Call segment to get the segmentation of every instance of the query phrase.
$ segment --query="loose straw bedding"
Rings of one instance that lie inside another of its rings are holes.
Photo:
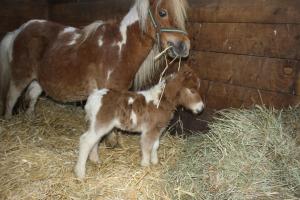
[[[0,119],[0,199],[14,199],[18,200],[27,199],[95,199],[103,200],[122,199],[170,199],[165,188],[166,182],[162,175],[166,167],[175,163],[180,150],[184,143],[183,139],[165,134],[161,140],[161,145],[158,154],[161,161],[159,165],[146,168],[140,167],[140,158],[141,160],[139,141],[139,135],[122,135],[122,148],[110,149],[101,144],[99,152],[102,163],[98,165],[87,162],[87,178],[83,181],[76,179],[74,175],[73,170],[78,154],[78,149],[79,137],[86,129],[86,123],[84,120],[84,111],[80,108],[72,106],[62,106],[45,99],[41,99],[38,103],[35,118],[29,118],[22,114],[15,116],[10,120],[4,120]]]

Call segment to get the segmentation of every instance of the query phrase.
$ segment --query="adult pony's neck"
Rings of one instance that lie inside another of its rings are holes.
[[[154,81],[158,81],[154,78],[158,78],[162,70],[163,70],[162,65],[164,63],[163,57],[155,61],[155,56],[159,54],[160,50],[155,42],[146,59],[144,61],[140,67],[134,79],[133,88],[135,90],[139,90],[143,89],[148,88],[153,85],[154,85]],[[176,26],[182,30],[186,30],[185,25],[187,16],[186,12],[189,6],[188,5],[187,0],[167,0],[172,1],[171,6],[173,7],[172,14]],[[148,10],[150,5],[149,4],[149,0],[136,0],[136,4],[140,6],[138,6],[139,13],[144,13],[140,14],[141,18],[140,25],[143,31],[147,31]],[[159,5],[162,0],[157,0]]]

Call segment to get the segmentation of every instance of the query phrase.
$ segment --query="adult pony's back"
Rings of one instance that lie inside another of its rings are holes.
[[[185,57],[189,55],[190,42],[184,29],[184,23],[186,16],[186,0],[136,0],[129,12],[121,20],[97,21],[81,29],[61,25],[53,22],[42,20],[32,20],[24,24],[15,31],[7,34],[1,42],[0,51],[0,80],[1,98],[5,103],[5,117],[9,118],[12,114],[12,110],[22,91],[27,88],[25,96],[30,102],[27,112],[31,113],[40,94],[44,91],[49,96],[57,101],[68,102],[85,100],[94,89],[103,87],[121,90],[129,90],[135,78],[135,86],[139,88],[155,69],[153,57],[161,48],[172,47],[168,52],[171,57]]]

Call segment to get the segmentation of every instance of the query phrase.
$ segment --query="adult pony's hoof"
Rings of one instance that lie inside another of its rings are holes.
[[[112,148],[116,148],[118,147],[122,148],[123,147],[122,143],[121,134],[119,131],[115,130],[114,130],[104,138],[104,140],[106,147]]]

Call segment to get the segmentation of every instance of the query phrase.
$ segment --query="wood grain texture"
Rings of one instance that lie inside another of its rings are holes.
[[[70,3],[66,3],[52,4],[49,8],[49,18],[54,21],[60,22],[66,24],[70,23],[73,24],[88,24],[96,20],[105,20],[119,17],[125,14],[129,10],[131,3],[130,1],[125,1],[112,0],[108,1],[102,1],[88,2]]]
[[[208,51],[239,54],[260,56],[293,59],[300,59],[300,25],[278,24],[263,24],[241,23],[189,23],[188,30],[192,38],[192,49],[202,51]]]
[[[189,0],[191,9],[189,13],[189,20],[195,22],[216,22],[220,23],[223,22],[228,23],[226,22],[265,23],[300,23],[300,0]]]
[[[219,53],[208,52],[192,51],[188,62],[196,71],[201,79],[248,87],[276,92],[291,94],[299,94],[296,90],[297,75],[298,75],[300,68],[300,61],[294,60],[278,59],[274,58],[258,57],[239,55]]]
[[[237,108],[242,107],[249,107],[255,104],[263,104],[269,106],[278,108],[287,107],[291,105],[296,105],[300,103],[300,97],[298,96],[284,94],[262,90],[257,89],[238,86],[218,82],[208,81],[202,81],[202,92],[207,108],[220,109],[231,107]]]
[[[48,11],[47,2],[41,1],[37,3],[34,3],[34,1],[27,1],[23,0],[25,1],[20,1],[20,3],[15,3],[15,1],[10,1],[10,3],[5,3],[1,4],[0,9],[0,18],[3,20],[0,20],[0,32],[4,33],[7,32],[12,31],[16,29],[21,25],[29,20],[34,19],[47,19],[48,17]]]

